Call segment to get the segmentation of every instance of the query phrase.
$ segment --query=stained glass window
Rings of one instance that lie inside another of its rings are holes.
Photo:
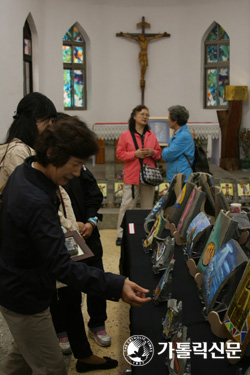
[[[23,28],[23,74],[24,78],[23,85],[23,94],[25,95],[33,91],[32,69],[32,38],[30,28],[28,23],[27,20],[26,21]]]
[[[63,46],[63,62],[66,63],[71,63],[72,61],[71,53],[72,47],[68,46]]]
[[[64,108],[77,110],[78,109],[87,109],[86,86],[86,53],[85,42],[83,37],[76,26],[77,25],[73,25],[66,33],[63,38],[62,54],[63,64],[64,95]]]
[[[225,86],[229,85],[230,77],[229,67],[230,57],[230,46],[229,37],[225,30],[218,24],[214,24],[211,29],[205,41],[205,62],[204,66],[205,70],[205,92],[204,99],[205,108],[224,108],[228,106],[228,103],[225,99]]]

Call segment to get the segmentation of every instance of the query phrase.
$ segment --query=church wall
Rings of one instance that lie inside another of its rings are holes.
[[[83,118],[90,126],[96,122],[126,122],[133,107],[140,103],[141,95],[139,84],[140,74],[140,66],[138,58],[139,47],[136,42],[115,35],[119,32],[140,32],[136,25],[143,17],[152,25],[146,32],[159,33],[166,31],[171,34],[171,38],[163,38],[149,42],[148,53],[149,64],[145,77],[146,81],[145,102],[152,116],[167,116],[169,105],[180,104],[184,105],[190,110],[190,121],[217,121],[216,110],[203,110],[202,91],[203,76],[201,47],[203,35],[214,21],[222,25],[230,37],[230,50],[231,54],[230,67],[232,85],[250,85],[249,69],[250,65],[249,31],[250,2],[246,0],[209,0],[112,0],[2,0],[0,19],[2,32],[0,37],[2,50],[1,58],[1,84],[0,89],[1,101],[1,117],[0,137],[2,141],[11,122],[15,108],[23,93],[22,50],[22,29],[26,18],[31,12],[38,34],[39,90],[53,100],[58,110],[63,111],[62,88],[63,90],[61,47],[63,35],[73,23],[78,22],[86,32],[87,44],[90,51],[88,63],[88,110],[69,112]],[[243,125],[250,127],[249,101],[243,104]]]

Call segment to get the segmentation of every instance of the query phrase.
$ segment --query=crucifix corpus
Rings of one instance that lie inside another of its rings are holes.
[[[116,34],[117,37],[125,37],[131,39],[135,41],[139,44],[140,47],[139,60],[141,67],[141,76],[140,80],[141,96],[141,104],[145,104],[144,103],[145,79],[145,75],[148,64],[148,57],[147,53],[148,43],[152,40],[157,39],[163,37],[169,37],[171,36],[167,32],[156,34],[145,33],[145,27],[150,28],[150,24],[146,22],[145,21],[145,17],[142,17],[142,22],[141,22],[137,24],[137,28],[142,28],[142,32],[140,34],[138,33],[125,33],[121,32]]]

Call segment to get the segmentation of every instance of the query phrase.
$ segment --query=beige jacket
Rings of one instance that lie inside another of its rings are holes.
[[[8,178],[17,166],[23,163],[26,158],[30,156],[35,154],[35,151],[20,140],[16,138],[11,143],[7,144],[0,145],[0,187],[7,182]],[[78,225],[72,208],[70,199],[67,193],[63,187],[59,186],[64,204],[67,218],[64,217],[63,209],[61,203],[60,205],[58,214],[60,218],[61,224],[67,231],[78,230]]]

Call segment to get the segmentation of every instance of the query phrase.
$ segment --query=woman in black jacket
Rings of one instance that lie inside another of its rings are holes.
[[[102,204],[103,196],[92,173],[83,165],[81,172],[79,177],[75,177],[67,183],[64,187],[70,197],[72,206],[79,228],[80,233],[95,256],[84,262],[91,266],[103,270],[103,264],[102,260],[103,250],[97,225],[97,221],[103,218],[98,212]],[[89,348],[89,344],[86,336],[81,308],[82,298],[81,293],[77,290],[70,287],[58,289],[57,294],[54,298],[51,308],[52,317],[56,331],[59,337],[66,331],[74,356],[81,359]],[[88,323],[89,331],[89,335],[101,346],[110,346],[111,342],[111,338],[105,330],[105,322],[107,318],[106,311],[106,298],[99,296],[97,299],[95,295],[87,293],[87,306],[90,319]]]
[[[111,299],[122,297],[125,302],[138,306],[151,299],[145,297],[146,290],[119,275],[104,273],[100,270],[71,260],[65,245],[65,239],[58,216],[58,209],[60,202],[58,195],[58,186],[63,185],[75,176],[79,176],[83,164],[88,157],[97,152],[98,148],[95,135],[75,117],[68,120],[61,121],[53,126],[48,126],[38,138],[35,146],[36,156],[26,159],[23,165],[17,167],[8,180],[2,196],[1,220],[0,273],[0,310],[9,327],[14,339],[13,347],[0,371],[2,375],[19,374],[66,375],[66,371],[49,311],[49,304],[55,291],[56,279],[81,291],[95,293],[97,297],[102,294]],[[116,367],[118,362],[107,357],[102,359],[102,363],[96,364],[91,363],[94,356],[90,353],[81,361],[77,361],[77,371],[84,372],[95,369],[104,369]]]
[[[65,188],[70,197],[72,205],[79,227],[80,232],[87,244],[94,254],[94,258],[90,258],[87,262],[90,266],[96,267],[103,270],[103,264],[102,260],[103,250],[97,225],[98,220],[102,219],[102,215],[97,212],[101,206],[103,196],[93,175],[84,165],[79,178],[75,178],[68,182]],[[106,298],[97,298],[90,293],[87,296],[87,305],[90,318],[88,323],[89,331],[89,335],[101,346],[108,346],[112,343],[110,337],[105,330],[105,320],[107,319],[106,310]]]

